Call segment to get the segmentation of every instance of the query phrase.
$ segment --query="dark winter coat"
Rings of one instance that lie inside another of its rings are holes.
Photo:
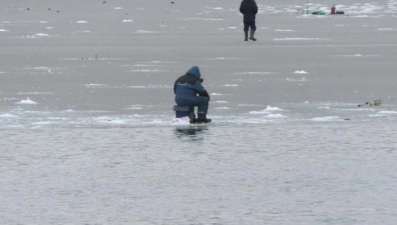
[[[183,103],[192,103],[186,105],[194,105],[197,101],[197,95],[206,97],[210,98],[208,93],[202,84],[202,81],[200,71],[198,67],[197,66],[193,66],[192,68],[188,70],[186,74],[180,77],[175,81],[174,86],[175,100],[178,105],[178,102]]]
[[[256,3],[255,0],[243,0],[240,5],[240,11],[244,16],[244,23],[250,23],[255,22],[255,18],[258,11],[258,8]]]

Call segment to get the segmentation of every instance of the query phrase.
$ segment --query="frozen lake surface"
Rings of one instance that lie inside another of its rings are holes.
[[[162,224],[223,224],[227,225],[256,224],[369,224],[394,224],[397,219],[396,141],[397,103],[395,99],[397,30],[397,1],[389,0],[363,2],[348,0],[335,6],[346,14],[317,16],[304,13],[323,9],[328,14],[331,6],[321,0],[305,5],[306,1],[257,2],[260,8],[257,18],[257,42],[244,42],[239,4],[228,0],[174,1],[153,0],[68,2],[43,0],[28,4],[24,1],[6,0],[0,7],[0,136],[1,140],[0,151],[0,224]],[[175,79],[186,72],[193,64],[199,66],[211,98],[209,116],[214,121],[207,125],[191,125],[173,122],[173,97],[172,86]],[[364,103],[382,98],[382,106],[370,107]]]

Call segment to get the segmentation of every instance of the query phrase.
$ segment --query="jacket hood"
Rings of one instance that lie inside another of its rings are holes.
[[[194,66],[190,68],[187,72],[187,74],[191,75],[199,79],[200,79],[201,76],[199,68],[200,67]]]

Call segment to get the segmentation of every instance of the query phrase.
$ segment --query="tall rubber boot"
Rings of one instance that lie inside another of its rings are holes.
[[[244,31],[245,38],[244,41],[248,41],[248,31]]]
[[[254,38],[255,30],[252,30],[251,28],[250,33],[250,38],[249,39],[253,41],[256,41],[258,39]]]

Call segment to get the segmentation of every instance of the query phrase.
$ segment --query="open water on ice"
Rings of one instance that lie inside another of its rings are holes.
[[[8,129],[0,131],[2,143],[0,174],[1,192],[0,220],[2,224],[178,224],[230,224],[235,225],[252,224],[393,224],[397,218],[396,204],[397,170],[395,163],[397,145],[395,123],[370,123],[335,122],[315,124],[286,124],[219,126],[215,124],[167,127],[101,128]]]

